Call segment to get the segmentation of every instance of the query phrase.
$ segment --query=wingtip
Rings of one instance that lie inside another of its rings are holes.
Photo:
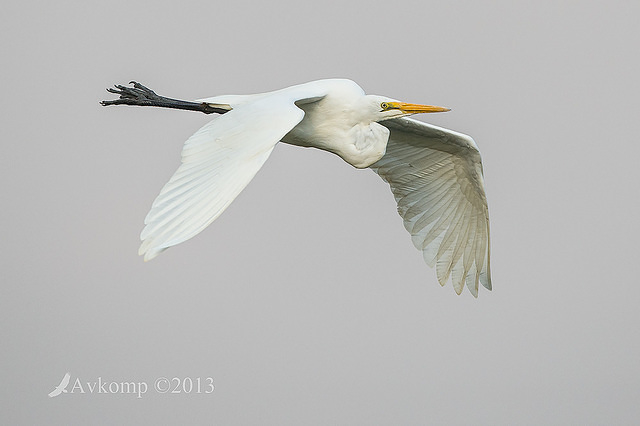
[[[485,272],[484,272],[480,274],[480,281],[482,284],[486,289],[491,291],[492,289],[492,285],[491,278],[489,274]]]
[[[145,263],[157,257],[160,253],[168,249],[166,248],[155,248],[147,247],[143,241],[143,244],[140,249],[138,253],[140,255],[145,257],[143,259]]]

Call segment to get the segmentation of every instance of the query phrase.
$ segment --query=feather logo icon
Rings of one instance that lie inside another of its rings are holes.
[[[67,393],[66,387],[68,386],[70,379],[70,375],[68,371],[64,376],[60,383],[53,391],[48,394],[49,397],[55,397],[61,394],[62,393]]]

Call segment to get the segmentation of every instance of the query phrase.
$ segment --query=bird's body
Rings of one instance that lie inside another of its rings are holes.
[[[155,93],[136,83],[135,90],[118,86],[122,101],[103,102],[161,106],[185,109],[210,108],[223,114],[204,126],[186,141],[182,154],[182,164],[161,191],[145,220],[140,252],[149,260],[168,248],[196,235],[220,215],[249,182],[267,159],[277,142],[320,149],[335,153],[356,168],[370,167],[389,183],[398,203],[398,210],[417,248],[423,251],[425,261],[437,270],[438,279],[443,286],[450,276],[456,292],[461,293],[464,283],[476,297],[479,282],[491,290],[489,263],[489,225],[480,154],[473,140],[468,136],[404,117],[415,113],[449,111],[445,108],[405,103],[381,96],[368,95],[354,82],[342,78],[312,82],[258,95],[230,95],[201,99],[198,104],[172,100],[166,105]],[[153,104],[130,100],[148,92],[160,100]]]
[[[351,165],[358,168],[366,168],[380,159],[384,154],[388,138],[389,132],[385,127],[371,120],[372,105],[378,106],[384,100],[372,104],[371,99],[366,98],[363,90],[351,80],[324,80],[311,83],[327,93],[326,96],[316,101],[298,104],[305,114],[301,122],[296,126],[283,138],[281,142],[308,147],[312,147],[332,152],[338,155]]]
[[[230,95],[201,99],[200,102],[230,105],[235,110],[247,105],[260,108],[262,104],[270,106],[263,111],[272,113],[275,106],[284,101],[287,107],[295,106],[297,110],[301,110],[304,114],[301,119],[281,140],[286,143],[306,147],[312,147],[335,153],[355,167],[364,168],[374,163],[383,156],[388,138],[388,130],[371,119],[372,114],[383,100],[389,98],[371,97],[379,101],[372,104],[371,99],[366,97],[364,92],[354,81],[342,79],[331,79],[315,81],[271,92],[254,95]],[[278,116],[271,119],[277,120]]]

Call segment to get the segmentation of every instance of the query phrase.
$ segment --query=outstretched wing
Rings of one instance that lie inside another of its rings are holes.
[[[473,295],[477,298],[479,282],[491,290],[489,220],[480,153],[472,138],[466,135],[408,118],[399,118],[379,122],[391,130],[385,155],[370,167],[389,184],[398,204],[398,211],[404,221],[405,228],[410,232],[414,245],[423,252],[423,257],[428,265],[436,268],[438,280],[442,286],[451,278],[456,293],[460,294],[465,283]]]
[[[70,379],[70,374],[67,372],[63,378],[59,386],[59,387],[64,388],[65,388],[68,386]]]
[[[145,220],[145,227],[141,234],[142,243],[139,252],[145,260],[150,260],[166,249],[193,237],[200,232],[220,215],[246,186],[265,162],[277,142],[303,119],[304,112],[293,103],[305,98],[298,93],[235,97],[239,100],[237,105],[231,104],[232,110],[208,123],[187,140],[182,151],[182,163],[155,200]],[[223,97],[206,99],[211,103],[217,101],[233,102]],[[308,97],[320,97],[323,93],[310,93]]]
[[[70,374],[67,372],[63,378],[60,383],[53,391],[48,394],[49,397],[54,397],[62,393],[63,392],[67,392],[65,388],[68,386],[70,379]]]

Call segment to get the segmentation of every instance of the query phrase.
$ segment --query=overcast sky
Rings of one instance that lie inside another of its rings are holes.
[[[132,1],[87,2],[58,0],[5,4],[0,21],[2,44],[2,148],[0,175],[3,189],[0,318],[1,424],[52,424],[391,425],[633,424],[640,414],[640,365],[638,256],[640,65],[637,2],[356,1],[352,2]],[[98,100],[114,98],[104,88],[134,79],[171,98],[192,99],[230,93],[256,93],[330,76],[354,79],[369,93],[453,108],[449,113],[417,118],[472,135],[482,151],[491,219],[493,291],[456,296],[450,283],[442,289],[405,231],[388,186],[370,170],[355,170],[332,154],[279,144],[261,171],[224,214],[201,234],[146,263],[136,255],[144,217],[157,193],[179,165],[182,142],[212,117],[192,112],[126,107],[99,107]],[[87,384],[145,382],[150,389],[142,397],[120,392],[90,393]],[[176,377],[180,384],[200,378],[203,392],[160,393],[153,384]],[[47,396],[68,372],[68,392],[51,399]],[[204,393],[209,377],[216,390]]]

